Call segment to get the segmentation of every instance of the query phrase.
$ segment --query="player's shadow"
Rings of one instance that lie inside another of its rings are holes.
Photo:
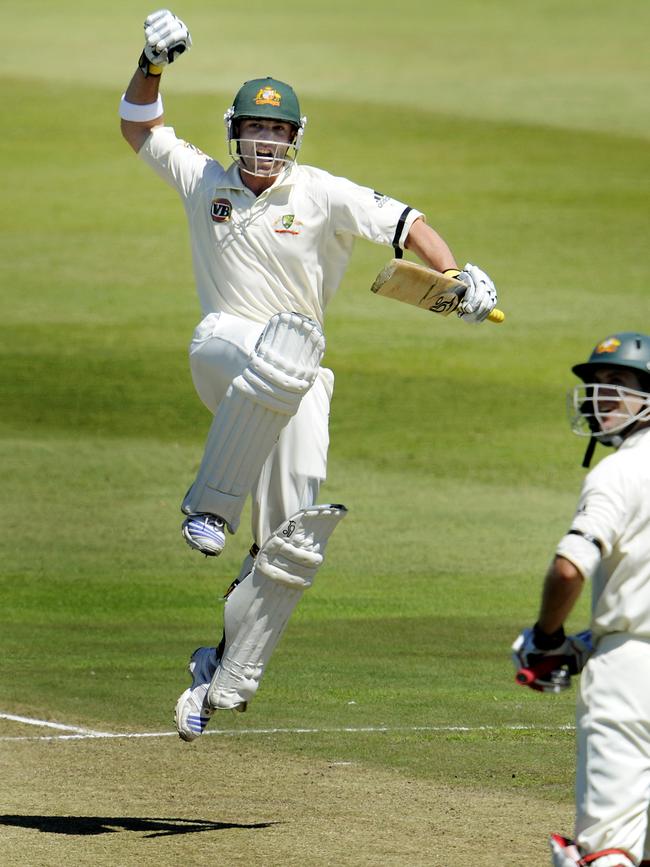
[[[184,834],[235,829],[253,830],[267,828],[276,823],[272,822],[250,823],[234,823],[195,819],[167,818],[71,816],[13,815],[0,815],[0,825],[28,828],[55,834],[87,836],[124,831],[132,831],[144,833],[144,838],[152,838]]]

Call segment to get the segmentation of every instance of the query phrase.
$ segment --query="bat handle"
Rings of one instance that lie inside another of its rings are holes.
[[[565,658],[561,656],[550,656],[529,668],[521,667],[516,673],[515,678],[516,682],[524,686],[528,686],[538,679],[548,676],[552,672],[561,668],[565,662]]]
[[[502,323],[505,319],[505,313],[500,309],[495,307],[487,316],[488,321],[498,324]],[[466,284],[461,281],[456,281],[457,285],[461,286],[466,290]],[[465,294],[463,291],[463,295]],[[464,296],[460,296],[461,298]]]
[[[516,683],[526,686],[530,685],[536,679],[537,675],[533,670],[525,668],[520,668],[517,672],[515,676]]]

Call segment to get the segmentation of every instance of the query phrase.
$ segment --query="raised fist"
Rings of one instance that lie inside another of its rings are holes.
[[[147,61],[155,66],[162,67],[174,61],[176,57],[188,50],[192,43],[188,28],[180,19],[169,10],[163,9],[150,14],[144,22],[145,44],[143,54]]]

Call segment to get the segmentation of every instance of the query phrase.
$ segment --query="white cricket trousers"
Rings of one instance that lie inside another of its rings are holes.
[[[321,482],[325,479],[327,463],[329,411],[335,377],[330,369],[320,367],[315,383],[302,399],[298,410],[281,432],[279,439],[269,455],[252,490],[252,529],[254,542],[260,546],[280,524],[297,511],[315,504]],[[197,325],[189,349],[190,367],[195,388],[201,400],[213,415],[231,383],[245,369],[266,323],[256,322],[224,313],[210,313]]]
[[[581,674],[577,710],[577,735],[578,747],[576,789],[576,842],[590,854],[611,847],[625,849],[636,859],[650,858],[650,842],[648,838],[648,813],[650,802],[650,641],[619,633],[605,636],[599,639],[596,650]]]

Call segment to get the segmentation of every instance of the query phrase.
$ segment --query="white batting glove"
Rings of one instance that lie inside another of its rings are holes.
[[[476,266],[467,263],[455,278],[465,283],[468,288],[458,308],[457,315],[469,323],[478,323],[484,321],[497,304],[497,291],[493,282],[488,275]]]
[[[190,49],[192,42],[188,28],[180,19],[169,10],[163,9],[150,14],[144,22],[145,43],[143,54],[148,62],[157,67],[162,67],[174,61],[176,57]]]

